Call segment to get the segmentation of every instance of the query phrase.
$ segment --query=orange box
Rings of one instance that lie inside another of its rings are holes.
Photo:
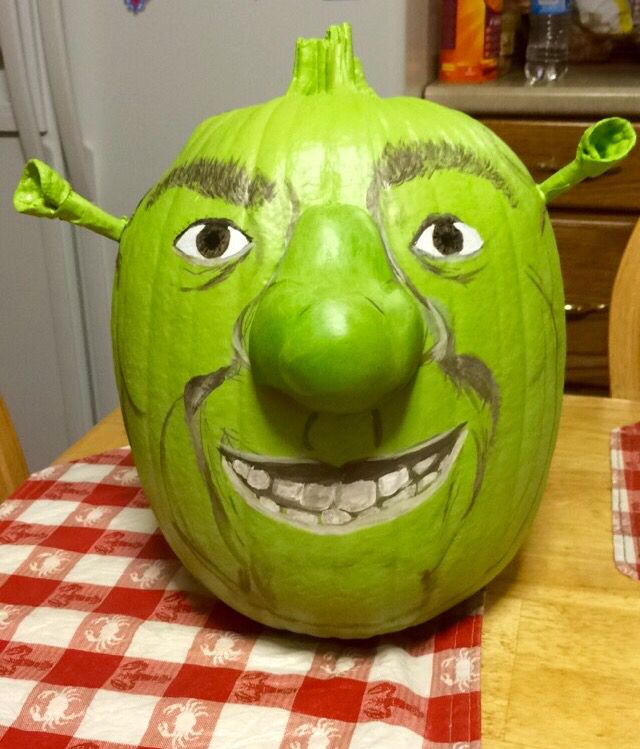
[[[500,35],[502,4],[503,0],[443,0],[441,49],[440,54],[440,80],[451,82],[481,82],[496,79],[500,44]]]

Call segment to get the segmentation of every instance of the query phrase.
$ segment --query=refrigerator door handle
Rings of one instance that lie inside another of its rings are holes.
[[[39,0],[38,9],[43,28],[46,28],[46,33],[42,34],[42,39],[54,109],[68,173],[75,190],[95,202],[96,183],[92,161],[84,144],[77,114],[77,108],[70,70],[63,18],[63,11],[59,0]]]
[[[29,11],[28,5],[20,3],[16,0],[1,0],[0,46],[5,60],[5,74],[24,158],[44,158],[44,152],[33,93],[33,78],[29,74],[30,67],[28,62],[30,58],[23,46],[31,37],[32,25],[25,22],[24,13]]]
[[[78,273],[78,261],[71,227],[60,222],[40,221],[39,226],[43,242],[43,263],[47,270],[49,298],[59,378],[65,418],[64,431],[68,442],[78,439],[96,420],[88,363],[87,343]],[[35,157],[45,160],[61,169],[63,162],[54,122],[49,121],[50,112],[46,105],[44,66],[37,37],[37,15],[32,0],[0,0],[0,43],[5,63],[5,73],[20,144],[25,159]]]
[[[94,202],[99,203],[94,155],[84,142],[79,108],[74,90],[63,4],[60,0],[37,0],[37,17],[42,30],[41,37],[52,105],[68,178],[75,191]],[[86,339],[94,413],[99,418],[114,408],[117,403],[109,334],[110,326],[111,291],[116,251],[111,242],[79,231],[75,236],[79,277],[82,290],[82,304],[87,334]]]

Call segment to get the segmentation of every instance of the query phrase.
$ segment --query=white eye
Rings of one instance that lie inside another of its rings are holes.
[[[193,262],[204,265],[216,265],[245,254],[252,246],[250,238],[227,220],[221,219],[206,219],[191,225],[175,239],[174,247]]]
[[[429,216],[421,227],[412,245],[417,255],[425,255],[438,259],[470,256],[478,252],[483,246],[482,238],[476,229],[462,222],[454,216],[444,214],[436,216]]]

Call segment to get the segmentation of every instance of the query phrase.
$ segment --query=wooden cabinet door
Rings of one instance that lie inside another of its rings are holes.
[[[608,308],[616,272],[627,242],[635,223],[634,217],[621,215],[606,215],[588,217],[584,214],[560,211],[553,211],[551,216],[559,251],[563,274],[567,315],[567,347],[566,390],[574,392],[580,391],[604,394],[608,393]]]
[[[482,121],[506,142],[525,164],[537,182],[541,182],[574,158],[581,135],[593,121],[575,122],[544,120],[511,120],[483,119]],[[640,212],[640,148],[635,148],[623,163],[595,180],[586,180],[555,200],[552,205],[557,208],[590,209],[605,211],[619,211]],[[635,125],[636,132],[640,134],[640,125]]]

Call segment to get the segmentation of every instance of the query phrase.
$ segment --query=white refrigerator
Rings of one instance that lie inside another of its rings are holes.
[[[109,332],[111,284],[117,247],[110,241],[62,223],[15,215],[10,201],[25,158],[40,157],[65,174],[75,189],[114,215],[130,215],[143,194],[173,161],[195,126],[208,116],[268,99],[283,93],[289,82],[296,36],[322,36],[329,23],[352,22],[356,53],[361,57],[369,83],[382,95],[420,94],[426,79],[430,47],[427,43],[435,2],[423,0],[149,0],[141,13],[130,12],[123,0],[0,0],[0,48],[4,65],[0,70],[0,393],[7,401],[32,470],[42,467],[116,405]]]

